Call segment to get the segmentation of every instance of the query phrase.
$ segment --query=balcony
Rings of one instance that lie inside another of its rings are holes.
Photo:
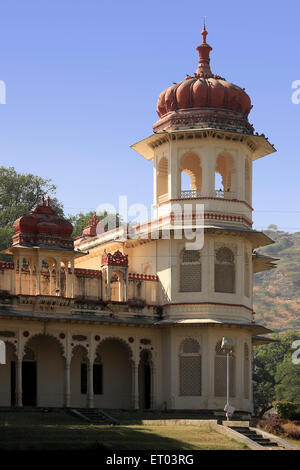
[[[228,190],[224,191],[225,190],[216,190],[215,193],[215,197],[223,199],[236,200],[237,198],[237,194]]]
[[[184,199],[197,198],[201,197],[201,190],[183,190],[185,191],[181,191],[181,199]]]

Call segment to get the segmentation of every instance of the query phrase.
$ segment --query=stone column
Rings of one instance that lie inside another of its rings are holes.
[[[154,364],[152,364],[151,371],[151,402],[150,407],[153,409],[157,408],[156,407],[156,378],[157,370]]]
[[[56,295],[59,296],[61,295],[61,263],[60,259],[57,259],[56,262]]]
[[[111,275],[109,267],[107,269],[107,299],[105,300],[110,301],[111,299],[111,290],[110,285]]]
[[[91,360],[89,360],[87,366],[87,380],[88,382],[87,387],[88,391],[87,396],[87,407],[89,408],[93,408],[94,406],[94,395],[93,376],[93,361]]]
[[[23,406],[22,399],[22,393],[23,395],[22,386],[22,357],[17,357],[16,366],[16,405],[17,407],[21,407]]]
[[[124,276],[124,302],[127,302],[128,300],[128,271],[127,271]]]
[[[75,278],[74,274],[75,270],[74,267],[74,259],[72,259],[71,262],[71,290],[70,294],[71,298],[74,298],[74,276]]]
[[[23,256],[20,255],[19,258],[19,294],[22,294],[22,268]]]
[[[36,295],[40,295],[41,293],[41,267],[42,261],[39,259],[38,258],[36,265]]]
[[[139,409],[139,389],[138,370],[138,365],[135,363],[133,363],[132,366],[132,401],[133,409]]]
[[[64,403],[65,401],[65,407],[70,407],[71,405],[71,395],[70,376],[70,370],[71,360],[70,358],[66,358],[65,361],[65,398]]]

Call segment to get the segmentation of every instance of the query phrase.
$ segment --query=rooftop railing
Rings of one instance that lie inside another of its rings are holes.
[[[196,198],[201,197],[201,190],[183,190],[185,191],[181,191],[181,199],[183,199]]]
[[[236,193],[228,190],[224,191],[225,190],[216,190],[215,193],[215,197],[225,199],[232,199],[230,200],[236,199]]]

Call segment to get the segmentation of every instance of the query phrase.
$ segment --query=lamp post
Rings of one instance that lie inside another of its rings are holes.
[[[233,338],[223,337],[222,339],[221,348],[225,353],[226,351],[226,366],[227,364],[226,371],[226,404],[224,408],[224,411],[226,411],[226,417],[229,421],[229,417],[233,414],[234,410],[234,408],[230,406],[229,400],[230,386],[230,355],[233,351],[234,345],[235,342]]]

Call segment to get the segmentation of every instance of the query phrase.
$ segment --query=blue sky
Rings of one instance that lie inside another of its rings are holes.
[[[196,46],[201,42],[202,17],[207,16],[208,42],[213,48],[211,64],[213,72],[246,89],[254,106],[249,118],[257,131],[265,133],[279,152],[254,163],[254,191],[255,227],[261,229],[273,223],[289,231],[300,231],[299,183],[300,167],[300,105],[291,104],[292,82],[300,79],[300,53],[299,2],[286,0],[284,4],[267,1],[193,1],[125,1],[104,2],[100,0],[1,0],[0,5],[0,77],[7,85],[7,105],[0,105],[0,165],[13,166],[20,172],[30,172],[53,179],[58,188],[57,195],[64,205],[66,214],[95,209],[102,201],[117,204],[117,194],[128,195],[129,203],[141,202],[150,207],[152,202],[152,165],[128,147],[151,133],[156,118],[156,102],[160,92],[175,81],[183,80],[186,74],[195,72],[197,64]]]

